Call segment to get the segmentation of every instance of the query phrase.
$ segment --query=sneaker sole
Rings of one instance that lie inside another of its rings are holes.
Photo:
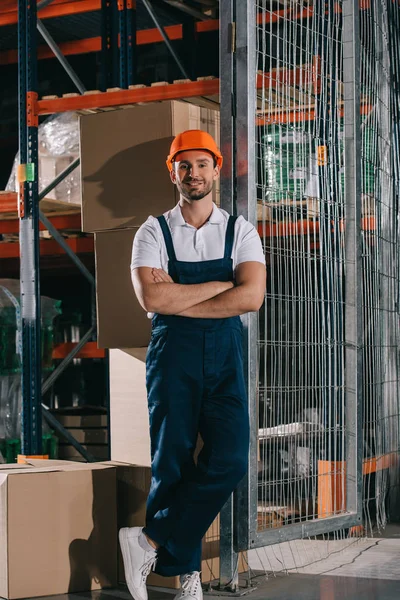
[[[132,583],[133,577],[133,573],[131,561],[129,551],[129,546],[127,536],[127,528],[122,528],[119,532],[119,539],[122,555],[124,566],[125,573],[125,577],[128,589],[134,600],[147,600],[147,596],[142,596]]]

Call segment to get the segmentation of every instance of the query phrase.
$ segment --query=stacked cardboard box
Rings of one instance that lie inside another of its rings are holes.
[[[82,227],[85,232],[95,232],[98,324],[98,345],[104,348],[134,348],[147,346],[150,334],[150,321],[136,300],[131,283],[130,266],[133,239],[140,225],[145,222],[149,215],[157,216],[174,207],[178,200],[176,188],[171,182],[165,163],[173,137],[184,130],[197,128],[207,130],[218,139],[219,116],[217,112],[181,102],[165,102],[135,107],[129,110],[121,110],[83,116],[80,121],[80,135],[82,187]],[[214,200],[219,201],[216,193]]]
[[[0,465],[0,597],[10,599],[44,596],[94,590],[117,585],[117,560],[116,485],[116,469],[104,464],[85,464],[60,461],[48,461],[28,460],[22,465]]]
[[[107,460],[109,456],[108,429],[107,425],[108,421],[108,417],[105,410],[98,407],[87,407],[83,408],[78,407],[74,408],[65,408],[52,411],[55,417],[74,438],[85,447],[86,450],[97,460]],[[77,461],[82,461],[84,460],[77,450],[66,441],[64,437],[60,434],[59,439],[59,450],[58,455],[60,459],[65,459]]]

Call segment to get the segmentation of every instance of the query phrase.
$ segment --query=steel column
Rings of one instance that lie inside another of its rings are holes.
[[[113,19],[112,0],[102,0],[101,7],[101,47],[100,70],[100,89],[104,92],[113,85],[113,62],[112,51]]]
[[[256,208],[257,191],[256,186],[256,147],[255,126],[256,104],[256,76],[257,72],[256,45],[257,28],[256,6],[253,0],[236,0],[236,38],[234,60],[235,76],[234,87],[235,111],[236,115],[235,124],[236,151],[235,155],[236,187],[235,193],[236,213],[243,216],[255,226],[257,221]],[[250,445],[248,473],[236,492],[234,517],[235,521],[235,550],[246,550],[251,543],[249,522],[242,518],[244,514],[248,514],[251,524],[257,523],[257,471],[258,423],[256,390],[257,384],[257,313],[251,312],[242,317],[244,328],[244,357],[245,373],[248,395],[250,423]]]
[[[120,52],[119,56],[120,76],[120,80],[119,85],[122,89],[126,89],[128,87],[127,80],[127,21],[126,0],[117,0],[118,9],[119,29]]]
[[[36,0],[18,0],[18,44],[19,62],[18,69],[19,91],[19,138],[20,160],[18,198],[20,221],[20,281],[21,303],[22,351],[22,452],[26,454],[41,454],[42,440],[41,396],[41,314],[39,272],[39,221],[38,198],[38,119],[34,116],[33,105],[36,95],[37,82],[36,59],[36,27],[37,13]]]
[[[127,14],[127,20],[126,24],[127,30],[127,80],[128,86],[137,83],[137,50],[136,46],[137,42],[137,17],[136,8],[134,5],[133,0],[126,0],[127,4],[126,8]]]
[[[222,151],[226,162],[221,182],[222,207],[235,214],[242,215],[252,223],[256,223],[255,123],[256,103],[256,39],[254,33],[256,18],[255,3],[251,0],[227,0],[220,3],[220,66],[221,94],[221,127]],[[249,495],[252,488],[257,495],[257,481],[252,481],[257,475],[257,449],[256,379],[257,369],[257,313],[250,313],[242,317],[244,328],[244,364],[249,403],[251,436],[249,466],[248,474],[235,492],[232,507],[232,500],[225,506],[221,514],[220,586],[233,592],[238,591],[237,551],[249,548],[249,522],[243,515],[249,515],[251,505]]]
[[[220,0],[220,55],[219,59],[220,67],[220,125],[221,149],[224,160],[220,181],[220,188],[221,208],[234,215],[234,159],[235,153],[234,118],[234,78],[233,63],[235,36],[234,29],[234,5],[233,0]],[[229,585],[237,586],[237,573],[238,556],[233,547],[233,495],[221,511],[220,518],[220,575],[219,585],[222,590]]]
[[[362,393],[362,362],[363,342],[362,319],[362,265],[361,214],[361,176],[360,95],[360,41],[359,4],[358,0],[344,0],[342,9],[343,21],[343,68],[344,102],[345,194],[346,225],[345,238],[346,272],[345,301],[345,409],[346,435],[346,470],[347,510],[355,515],[359,522],[362,518]]]

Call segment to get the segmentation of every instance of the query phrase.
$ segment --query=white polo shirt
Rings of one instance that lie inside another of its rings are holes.
[[[205,261],[224,258],[225,238],[229,214],[213,204],[213,210],[208,221],[199,229],[185,222],[179,203],[173,209],[165,213],[164,216],[170,229],[177,261],[194,262]],[[139,229],[134,239],[132,253],[131,270],[141,267],[161,268],[168,273],[168,255],[161,228],[157,219],[151,215]],[[240,216],[236,219],[232,255],[234,269],[243,262],[254,261],[265,264],[265,259],[260,238],[254,226]]]

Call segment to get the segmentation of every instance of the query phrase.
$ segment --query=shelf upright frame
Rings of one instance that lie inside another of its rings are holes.
[[[39,271],[39,213],[38,190],[38,118],[33,107],[37,98],[37,74],[36,51],[37,6],[35,0],[18,0],[18,49],[19,59],[18,72],[19,94],[19,140],[20,162],[18,173],[18,205],[20,221],[20,285],[22,342],[21,346],[22,378],[22,453],[38,455],[42,454],[41,379],[41,313]]]

